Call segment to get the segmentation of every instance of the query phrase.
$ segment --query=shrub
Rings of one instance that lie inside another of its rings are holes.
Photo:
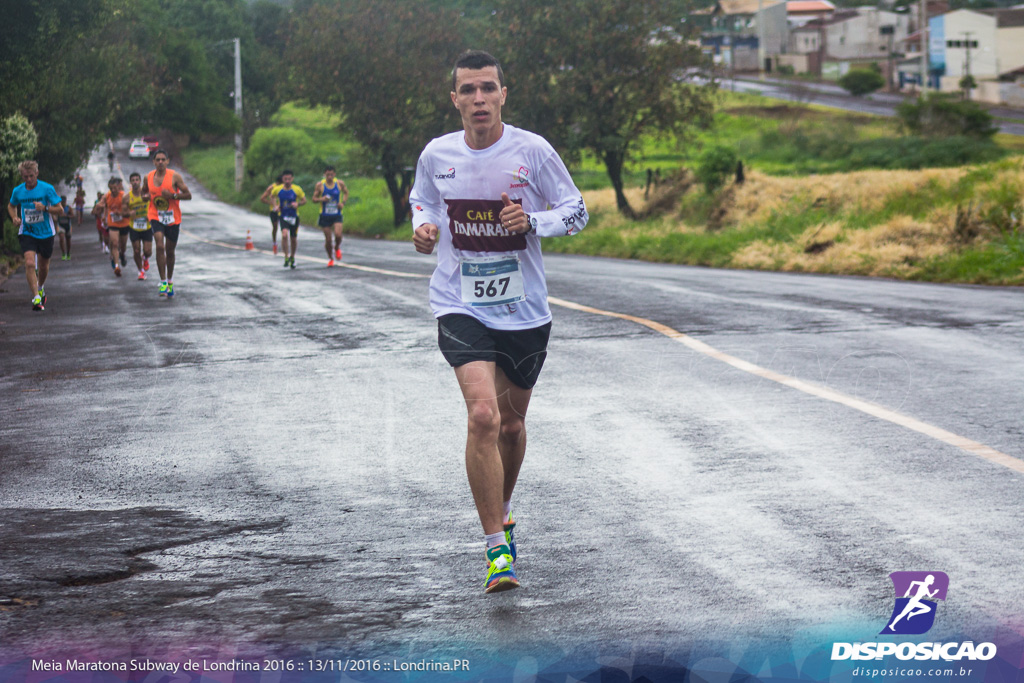
[[[879,89],[885,84],[884,78],[874,69],[853,69],[839,79],[838,84],[853,95],[856,96],[866,95]]]
[[[698,158],[695,176],[705,187],[706,192],[712,193],[722,186],[730,175],[735,171],[738,161],[736,153],[730,148],[716,145],[708,148]]]
[[[925,97],[901,103],[897,108],[897,114],[903,126],[912,134],[933,137],[966,136],[976,138],[991,138],[998,130],[992,124],[992,116],[975,102],[962,99],[956,95],[933,93]]]
[[[287,128],[260,128],[255,131],[250,142],[249,148],[245,155],[245,165],[248,173],[261,187],[277,176],[285,169],[291,169],[297,174],[314,172],[316,160],[314,143],[311,137],[303,131]]]

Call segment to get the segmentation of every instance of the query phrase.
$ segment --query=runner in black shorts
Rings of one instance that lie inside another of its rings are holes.
[[[274,206],[280,213],[280,225],[282,233],[282,243],[285,255],[284,266],[295,269],[295,258],[299,225],[298,208],[307,202],[303,189],[293,183],[294,174],[289,169],[282,172],[282,185],[273,196]]]
[[[53,251],[54,237],[57,231],[54,218],[65,211],[53,186],[38,179],[38,163],[30,159],[19,163],[18,170],[24,182],[13,189],[7,208],[9,216],[18,232],[18,240],[25,259],[26,276],[31,293],[33,310],[43,311],[47,299],[44,287]]]
[[[487,594],[519,587],[514,564],[518,555],[511,504],[527,444],[525,420],[533,390],[546,357],[551,320],[539,238],[577,234],[589,218],[581,195],[556,151],[542,137],[502,122],[501,112],[507,93],[499,63],[486,52],[474,51],[461,55],[452,72],[451,100],[461,115],[463,130],[431,140],[420,156],[410,203],[413,213],[415,250],[428,255],[438,248],[437,264],[430,282],[430,306],[438,323],[439,347],[455,373],[467,409],[466,472],[485,538],[488,567],[484,587]]]
[[[192,195],[180,174],[168,168],[169,156],[165,150],[160,149],[152,156],[155,170],[148,173],[143,185],[143,195],[149,203],[147,213],[156,243],[158,269],[161,279],[159,295],[170,297],[174,297],[173,276],[175,261],[175,251],[180,229],[181,213],[179,204],[180,200],[190,200]]]

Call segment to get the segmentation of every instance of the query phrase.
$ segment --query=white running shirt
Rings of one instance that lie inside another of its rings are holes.
[[[502,137],[487,149],[475,150],[466,145],[464,131],[457,131],[432,140],[420,155],[410,199],[413,229],[428,223],[439,226],[438,261],[430,282],[430,304],[435,317],[453,313],[470,315],[491,329],[516,330],[537,328],[551,320],[539,237],[573,235],[583,229],[589,217],[583,199],[559,156],[543,137],[504,123]],[[462,260],[502,256],[519,258],[525,299],[513,304],[469,306],[463,301]],[[502,207],[502,192],[524,207],[534,228],[528,235],[512,234],[502,229],[498,215]]]

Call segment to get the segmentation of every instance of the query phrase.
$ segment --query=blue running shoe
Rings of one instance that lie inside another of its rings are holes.
[[[169,282],[168,281],[167,286],[166,297],[170,298],[174,296],[174,292],[173,283]]]
[[[504,544],[487,549],[488,570],[485,580],[485,593],[498,592],[518,588],[520,584],[515,574],[509,547]]]

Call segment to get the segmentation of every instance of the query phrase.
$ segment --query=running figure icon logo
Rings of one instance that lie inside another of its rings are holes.
[[[950,578],[945,573],[937,571],[928,572],[894,572],[889,575],[895,590],[895,605],[886,627],[879,633],[886,635],[894,634],[909,635],[925,634],[933,626],[936,613],[937,602],[946,598]]]

